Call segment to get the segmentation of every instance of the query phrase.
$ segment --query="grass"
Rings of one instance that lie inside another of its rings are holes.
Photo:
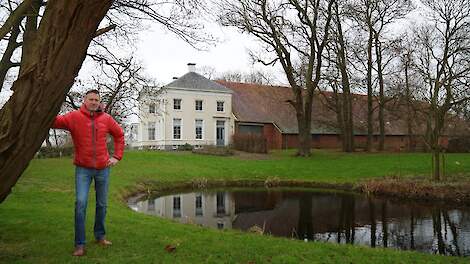
[[[87,246],[87,257],[72,259],[73,239],[74,170],[70,158],[33,160],[7,200],[0,205],[0,263],[211,263],[468,263],[468,258],[436,256],[414,252],[404,252],[387,249],[380,249],[325,243],[312,243],[239,232],[234,230],[221,231],[190,225],[184,225],[134,212],[129,209],[121,198],[123,194],[134,188],[140,181],[155,180],[163,185],[178,181],[210,180],[261,180],[270,179],[311,181],[329,183],[356,183],[367,179],[400,174],[403,178],[430,174],[430,155],[418,153],[408,154],[350,154],[315,150],[311,158],[295,158],[292,151],[273,152],[268,158],[252,159],[248,156],[218,157],[192,154],[187,152],[125,152],[125,159],[112,169],[107,222],[108,237],[115,244],[108,248],[102,248],[89,242]],[[446,172],[450,174],[470,177],[470,154],[448,154]],[[94,215],[94,196],[90,195],[87,222],[87,239],[91,241]],[[168,253],[164,249],[169,243],[178,247],[173,253]]]

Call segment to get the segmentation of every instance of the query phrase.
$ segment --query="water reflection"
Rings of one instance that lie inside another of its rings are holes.
[[[441,207],[404,201],[390,201],[352,194],[316,191],[270,190],[256,190],[238,191],[187,193],[148,199],[130,205],[134,210],[166,218],[172,218],[184,223],[193,223],[221,229],[228,228],[247,230],[255,226],[266,233],[277,236],[294,237],[299,239],[363,245],[374,247],[388,247],[407,250],[414,250],[438,254],[470,256],[470,208]]]

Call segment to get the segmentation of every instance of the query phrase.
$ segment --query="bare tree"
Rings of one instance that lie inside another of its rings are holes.
[[[254,71],[247,73],[242,72],[238,71],[229,71],[217,74],[216,75],[215,79],[233,82],[239,82],[256,84],[265,85],[271,85],[275,83],[275,78],[270,74],[266,72],[261,71],[257,70],[259,71]]]
[[[384,113],[386,101],[384,83],[384,67],[388,64],[384,62],[384,36],[386,27],[400,19],[401,19],[412,10],[413,6],[409,0],[387,0],[385,1],[378,1],[376,4],[376,25],[372,27],[373,31],[376,60],[376,69],[378,77],[379,89],[378,107],[379,107],[379,150],[384,150],[385,136],[385,126]]]
[[[414,40],[414,36],[409,32],[405,32],[398,37],[399,40],[394,47],[394,54],[398,59],[394,65],[397,70],[393,74],[393,81],[395,84],[390,91],[392,98],[395,98],[396,105],[392,105],[389,113],[394,114],[397,119],[406,119],[406,133],[408,138],[407,145],[407,151],[415,151],[417,146],[417,141],[418,135],[423,131],[418,131],[424,121],[421,113],[422,101],[419,101],[420,97],[421,84],[422,82],[416,70],[416,65],[415,65],[418,48]]]
[[[146,86],[150,85],[150,80],[142,75],[142,66],[135,62],[135,59],[132,57],[114,60],[109,60],[105,57],[98,58],[94,54],[94,58],[100,62],[100,71],[93,76],[94,82],[102,97],[102,101],[105,105],[104,111],[114,117],[117,121],[121,123],[132,115],[137,115],[136,111],[138,107],[138,99],[140,91]]]
[[[313,97],[321,78],[322,56],[327,42],[332,16],[333,0],[304,1],[292,0],[278,1],[256,0],[245,0],[231,1],[227,0],[222,2],[220,21],[223,25],[236,27],[242,31],[252,35],[261,42],[267,54],[257,54],[258,61],[266,65],[272,65],[276,63],[280,63],[292,88],[294,99],[290,101],[296,112],[299,135],[299,143],[298,156],[309,156],[311,152],[311,126]]]
[[[426,88],[421,96],[427,100],[429,104],[427,111],[427,133],[426,140],[433,153],[433,180],[441,181],[441,156],[442,146],[440,140],[446,126],[446,117],[451,109],[468,101],[470,97],[468,86],[470,74],[470,2],[463,0],[424,0],[423,3],[428,7],[430,16],[430,23],[425,24],[416,30],[414,37],[418,43],[417,63],[417,69],[422,78]]]
[[[84,60],[89,43],[94,36],[99,24],[111,5],[112,1],[101,0],[63,1],[49,0],[39,26],[36,30],[32,29],[30,37],[25,39],[33,52],[25,52],[22,57],[20,74],[12,86],[13,94],[0,111],[0,202],[4,200],[40,146],[46,136],[50,126],[64,99],[65,95],[70,88]]]
[[[201,31],[202,25],[193,23],[202,9],[203,0],[177,0],[171,1],[149,0],[83,0],[79,1],[37,0],[26,0],[9,8],[10,12],[0,29],[1,38],[9,35],[8,40],[17,50],[21,45],[20,68],[11,89],[13,93],[7,102],[0,111],[0,203],[5,199],[47,135],[50,126],[74,81],[85,58],[90,42],[96,37],[100,38],[105,33],[114,29],[115,36],[119,36],[119,30],[142,20],[156,21],[194,46],[200,39],[210,42],[211,38]],[[11,56],[4,53],[1,60],[0,71],[12,66],[18,66],[18,62],[11,62]],[[16,27],[19,21],[23,35],[15,39]],[[100,23],[104,24],[104,28],[98,29]],[[21,44],[16,40],[22,39]]]
[[[348,152],[354,151],[353,121],[350,79],[348,69],[347,46],[342,23],[347,19],[343,10],[345,4],[336,2],[335,0],[333,10],[333,21],[331,41],[327,47],[333,53],[332,55],[329,51],[325,59],[333,64],[335,69],[331,71],[333,75],[325,78],[329,81],[329,86],[333,91],[333,96],[331,101],[328,97],[324,97],[324,101],[328,103],[331,107],[330,108],[337,113],[337,122],[341,135],[342,147],[343,151]],[[341,79],[341,83],[338,83],[337,79]]]
[[[387,30],[392,24],[401,19],[414,8],[410,0],[360,0],[356,1],[352,0],[349,6],[349,15],[354,18],[359,28],[367,34],[367,43],[366,47],[367,63],[364,65],[366,69],[367,102],[368,106],[367,115],[367,150],[372,150],[372,140],[374,129],[373,125],[374,109],[374,72],[376,73],[377,82],[379,89],[377,102],[378,106],[379,133],[380,133],[378,150],[384,150],[385,132],[384,110],[386,102],[384,82],[384,70],[389,61],[384,61],[384,43],[387,42]],[[363,60],[362,52],[356,53],[359,60]]]
[[[94,54],[95,47],[99,49],[105,48],[115,53],[110,47],[118,45],[121,50],[134,50],[134,43],[138,34],[150,23],[158,24],[168,31],[172,32],[195,48],[204,49],[208,45],[214,44],[217,40],[204,30],[201,17],[207,17],[205,0],[192,0],[188,1],[180,0],[169,1],[155,0],[115,0],[102,22],[105,26],[96,32],[88,53]],[[1,28],[0,33],[8,41],[0,63],[0,92],[9,70],[20,65],[22,53],[29,51],[27,45],[29,36],[33,35],[44,10],[42,7],[48,2],[40,0],[9,0],[4,4],[0,4],[0,16],[4,16],[4,24]],[[13,55],[21,47],[20,57]],[[12,77],[16,79],[18,73],[14,72]],[[25,42],[27,47],[22,47]],[[124,49],[124,45],[129,46]]]

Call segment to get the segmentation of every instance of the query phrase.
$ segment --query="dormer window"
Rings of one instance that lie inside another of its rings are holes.
[[[217,101],[217,112],[224,112],[224,101]]]
[[[153,103],[152,102],[149,106],[149,113],[154,114],[156,111],[156,105]]]
[[[203,101],[201,100],[196,100],[195,103],[195,110],[198,111],[202,111],[203,109]]]
[[[181,110],[181,105],[182,99],[173,99],[173,109],[176,110]]]

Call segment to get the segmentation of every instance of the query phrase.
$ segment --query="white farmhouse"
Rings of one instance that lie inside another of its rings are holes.
[[[146,147],[158,149],[176,149],[182,145],[189,144],[196,147],[207,145],[227,146],[234,129],[234,118],[232,112],[232,91],[222,85],[210,80],[195,72],[195,64],[188,63],[189,72],[170,83],[162,87],[161,92],[154,98],[146,97],[141,100],[139,123],[134,125],[135,140],[131,143],[131,147]]]

